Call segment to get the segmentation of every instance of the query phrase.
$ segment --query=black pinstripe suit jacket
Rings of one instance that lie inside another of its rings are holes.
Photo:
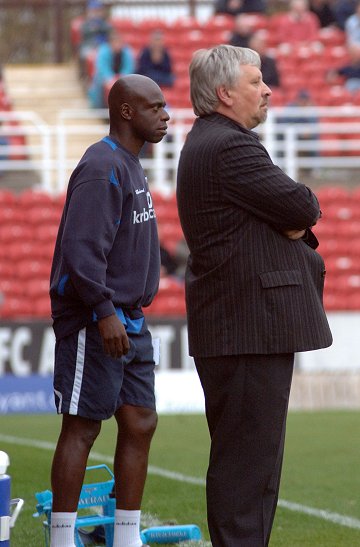
[[[315,236],[308,229],[308,242],[302,239],[294,241],[283,235],[283,231],[289,229],[304,229],[315,224],[320,214],[318,200],[307,186],[295,182],[274,165],[257,135],[224,116],[215,113],[196,120],[181,153],[178,171],[177,196],[180,219],[190,253],[186,276],[186,296],[190,354],[196,356],[208,356],[253,353],[271,354],[311,350],[329,346],[332,339],[322,303],[325,270],[323,260],[313,247],[317,244]]]

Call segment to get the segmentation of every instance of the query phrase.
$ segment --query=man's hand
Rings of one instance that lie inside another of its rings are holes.
[[[114,314],[98,320],[98,325],[101,337],[102,337],[104,349],[105,353],[114,358],[118,358],[128,353],[130,347],[128,338],[124,326],[115,313]]]
[[[291,240],[296,240],[300,239],[305,235],[306,231],[307,230],[287,230],[282,233]]]

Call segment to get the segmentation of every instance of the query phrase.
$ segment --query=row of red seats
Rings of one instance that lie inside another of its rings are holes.
[[[334,186],[319,188],[316,192],[322,211],[322,217],[314,227],[314,231],[320,242],[318,250],[324,259],[327,273],[325,280],[324,303],[328,311],[346,310],[351,311],[360,310],[360,241],[359,237],[360,229],[360,186],[350,191],[342,186]]]
[[[319,29],[317,39],[309,43],[292,43],[290,35],[287,43],[280,42],[277,38],[277,32],[282,16],[276,15],[248,14],[247,18],[253,30],[262,29],[267,30],[269,52],[277,59],[281,78],[281,88],[274,90],[272,105],[283,105],[293,101],[299,89],[305,88],[310,91],[315,104],[321,105],[360,104],[360,93],[352,94],[343,88],[343,78],[338,77],[331,83],[326,80],[329,70],[344,65],[349,59],[345,43],[344,32],[336,28]],[[146,19],[140,22],[127,19],[112,18],[112,23],[122,34],[125,40],[133,49],[135,54],[148,43],[150,31],[158,28],[162,29],[173,60],[173,69],[176,76],[174,86],[170,89],[166,88],[166,98],[169,105],[178,108],[190,108],[188,67],[195,49],[210,47],[220,43],[228,43],[234,27],[234,19],[229,16],[218,15],[212,17],[203,23],[194,18],[184,18],[170,22],[160,19]],[[78,46],[82,19],[81,17],[71,21],[71,34],[74,47]],[[95,51],[89,55],[87,68],[90,78],[94,70]],[[113,82],[109,82],[105,89],[106,98]]]
[[[194,17],[184,17],[171,21],[158,18],[150,18],[137,21],[127,18],[111,17],[110,22],[126,39],[142,46],[147,42],[150,33],[155,30],[160,29],[164,32],[169,45],[179,46],[178,37],[188,41],[192,37],[195,42],[197,38],[210,36],[218,42],[227,37],[234,29],[234,17],[225,15],[215,15],[204,21],[200,21]],[[267,30],[272,46],[280,43],[278,37],[283,18],[281,14],[275,14],[271,16],[253,13],[244,15],[252,32],[259,30]],[[316,39],[320,44],[335,46],[344,44],[344,34],[340,29],[329,27],[319,29]],[[70,26],[71,40],[75,49],[80,44],[80,31],[83,20],[82,16],[72,19]],[[292,43],[292,36],[288,35],[288,42]]]
[[[50,318],[49,285],[50,270],[55,240],[64,202],[64,195],[54,197],[42,192],[25,191],[18,195],[8,190],[0,190],[0,318],[12,319],[21,317],[28,318]],[[182,283],[169,278],[162,278],[159,292],[149,312],[154,315],[184,315],[185,311],[184,289]],[[166,216],[161,204],[159,194],[155,194],[154,199],[160,204],[157,214],[161,228],[164,244],[172,250],[183,236],[176,214]],[[168,203],[175,204],[175,200],[171,199]]]
[[[0,190],[0,292],[1,296],[0,317],[10,319],[21,317],[30,318],[50,318],[50,306],[48,294],[50,268],[57,228],[63,202],[63,196],[56,198],[41,192],[25,191],[18,195],[8,190]]]
[[[63,202],[63,196],[56,198],[37,192],[25,192],[18,196],[7,191],[0,191],[0,292],[3,296],[0,314],[3,318],[26,317],[49,317],[49,307],[48,288],[51,260],[56,233]],[[360,187],[350,192],[342,187],[321,187],[317,192],[324,216],[313,229],[320,239],[319,251],[325,259],[327,271],[325,290],[325,304],[328,310],[360,309],[360,192]],[[172,278],[162,278],[159,293],[148,313],[166,315],[183,315],[185,311],[184,289],[182,284]],[[169,247],[174,246],[183,237],[177,214],[175,196],[165,197],[155,192],[153,197],[162,237],[167,234]],[[42,208],[48,212],[43,216],[38,214]],[[4,211],[12,210],[11,216]]]

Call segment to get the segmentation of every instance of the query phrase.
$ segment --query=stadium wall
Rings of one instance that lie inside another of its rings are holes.
[[[294,409],[334,408],[360,408],[360,356],[358,338],[360,319],[360,312],[328,313],[329,320],[335,341],[330,348],[296,355],[296,365],[290,405]],[[0,414],[54,412],[52,385],[52,379],[54,348],[54,337],[51,324],[45,321],[13,322],[1,321],[0,329]],[[202,390],[194,368],[194,364],[188,353],[186,321],[182,318],[157,318],[153,317],[148,320],[154,338],[160,340],[160,362],[157,368],[156,383],[157,403],[159,412],[196,412],[204,410]]]

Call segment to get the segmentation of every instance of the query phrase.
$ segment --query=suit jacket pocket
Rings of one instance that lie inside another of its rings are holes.
[[[287,286],[298,286],[303,284],[302,275],[300,270],[286,270],[284,271],[278,271],[264,272],[259,274],[262,286],[264,289],[271,288]]]

